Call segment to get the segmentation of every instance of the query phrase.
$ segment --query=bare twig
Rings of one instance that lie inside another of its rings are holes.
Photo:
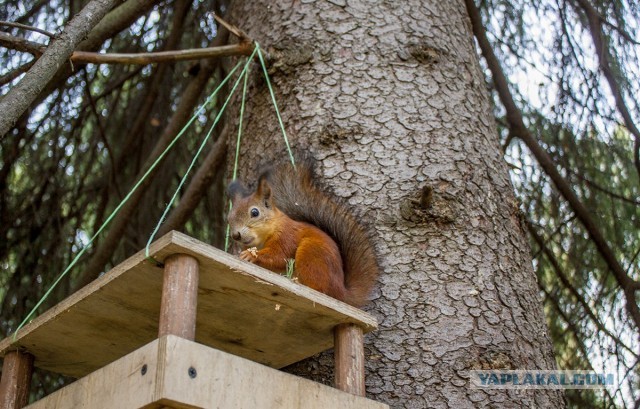
[[[139,18],[144,15],[156,4],[161,0],[128,0],[126,1],[118,1],[119,6],[113,9],[90,31],[86,37],[75,49],[85,51],[97,51],[105,41],[128,27]],[[49,80],[37,97],[33,102],[34,106],[40,104],[49,95],[57,89],[64,85],[68,77],[74,73],[69,64],[62,64],[60,68],[56,71],[54,77]]]
[[[18,28],[39,33],[49,37],[49,38],[53,39],[55,38],[55,34],[39,28],[19,23],[3,21],[0,21],[0,26],[6,26],[11,27]]]
[[[155,67],[152,75],[149,79],[148,84],[145,88],[145,96],[141,99],[144,101],[140,106],[138,115],[127,129],[123,139],[127,141],[121,149],[120,154],[116,160],[116,167],[126,166],[125,164],[137,145],[140,143],[140,139],[136,136],[144,133],[144,128],[149,121],[149,117],[155,105],[166,74],[172,68],[167,64],[162,64]],[[172,27],[168,37],[161,51],[167,51],[177,48],[183,33],[182,27],[189,8],[189,1],[178,0],[174,4],[172,18]],[[210,47],[226,45],[226,38],[215,37],[217,38],[209,45]],[[106,168],[103,174],[107,175],[110,171]],[[228,36],[228,30],[223,32]]]
[[[550,300],[553,307],[565,323],[572,334],[578,348],[586,364],[588,364],[590,370],[595,370],[592,364],[589,360],[589,354],[585,345],[582,341],[585,338],[576,325],[575,320],[568,316],[564,310],[562,310],[560,302],[557,297],[541,285],[538,285],[548,300]],[[612,402],[613,399],[608,390],[604,388],[604,392]]]
[[[34,59],[17,68],[4,75],[0,79],[0,87],[12,81],[16,78],[22,74],[26,72],[32,67],[36,60]]]
[[[123,75],[123,76],[109,84],[101,93],[93,97],[94,101],[98,101],[117,90],[126,82],[130,80],[136,76],[140,74],[140,72],[144,67],[140,66]],[[83,105],[83,109],[87,106]]]
[[[634,38],[628,33],[617,25],[607,20],[607,18],[600,13],[592,4],[591,8],[594,14],[596,14],[598,18],[603,24],[608,26],[620,34],[621,37],[625,39],[629,42],[635,45],[640,45],[640,41],[639,41]]]
[[[530,234],[541,250],[551,265],[556,275],[565,288],[572,294],[574,298],[582,307],[585,312],[591,319],[597,328],[611,338],[617,344],[628,351],[635,356],[638,357],[638,353],[625,344],[622,340],[608,329],[593,312],[591,308],[584,298],[572,284],[565,274],[555,256],[546,244],[543,238],[536,230],[530,220],[525,220],[526,225]]]
[[[83,73],[85,80],[85,92],[94,117],[95,118],[99,136],[107,152],[112,171],[110,176],[120,198],[122,194],[119,190],[115,175],[116,170],[113,149],[110,144],[105,131],[101,116],[98,112],[97,106],[91,93],[91,81],[86,70],[84,70]]]
[[[13,36],[4,32],[0,32],[0,45],[6,48],[29,53],[33,55],[38,58],[43,54],[46,48],[44,45],[24,39],[20,37]]]
[[[147,177],[124,205],[111,223],[111,227],[97,247],[79,279],[75,289],[81,288],[96,278],[112,255],[121,238],[146,190],[153,181],[160,167],[156,167]],[[198,74],[189,84],[183,93],[179,102],[169,123],[162,134],[158,139],[152,151],[148,156],[145,163],[135,179],[139,180],[150,168],[152,163],[158,158],[187,122],[215,68],[215,66],[204,66]]]
[[[189,60],[196,60],[231,56],[250,55],[253,50],[254,45],[250,42],[242,42],[237,44],[203,48],[143,53],[102,53],[79,51],[73,52],[70,58],[71,62],[82,63],[107,64],[121,64],[142,65]],[[4,33],[0,31],[0,45],[5,47],[32,54],[36,57],[40,57],[46,49],[43,45]]]
[[[108,54],[78,51],[74,52],[70,59],[74,62],[83,63],[108,64],[130,64],[145,65],[155,63],[180,61],[189,60],[196,60],[226,56],[250,55],[253,50],[253,44],[247,42],[238,44],[216,47],[210,47],[198,49],[192,49],[172,51],[165,51],[146,53],[138,53]]]
[[[574,172],[570,169],[566,169],[572,174],[589,186],[595,190],[597,190],[613,198],[636,206],[640,206],[640,199],[631,198],[616,193],[596,183],[585,177],[578,172]]]
[[[551,240],[562,231],[562,229],[571,223],[576,217],[574,213],[571,213],[567,219],[561,221],[555,228],[552,232],[547,235],[547,240]],[[534,228],[542,228],[541,225],[530,220],[526,221],[531,224]],[[544,248],[540,248],[537,252],[534,253],[534,258],[539,256],[543,249]]]
[[[159,237],[172,230],[181,228],[193,213],[213,181],[223,162],[227,147],[227,138],[226,134],[228,129],[225,125],[218,138],[200,167],[192,179],[189,185],[183,195],[177,207],[172,211],[159,231],[157,236]]]
[[[119,0],[92,0],[84,7],[82,11],[70,21],[59,36],[49,45],[44,53],[16,86],[12,87],[9,91],[0,101],[0,137],[4,136],[13,126],[21,115],[25,112],[55,75],[58,69],[70,56],[75,48],[96,24],[117,4]]]
[[[34,15],[45,5],[50,1],[48,0],[38,0],[35,4],[31,4],[27,12],[23,15],[16,19],[16,22],[23,23],[25,23]]]
[[[611,91],[614,97],[617,109],[621,116],[626,127],[633,136],[635,140],[634,149],[634,161],[638,175],[640,176],[640,131],[634,122],[630,111],[625,102],[623,92],[618,81],[616,74],[611,65],[611,57],[607,43],[604,38],[604,34],[602,24],[602,19],[598,12],[588,0],[576,0],[579,5],[581,10],[585,13],[589,25],[589,29],[595,48],[601,70],[609,85]]]
[[[250,42],[252,41],[249,36],[237,27],[228,23],[215,13],[211,13],[216,21],[241,40],[241,42]]]
[[[79,45],[77,50],[88,51],[98,50],[105,40],[111,38],[121,31],[131,26],[136,20],[145,15],[157,4],[161,2],[160,0],[129,0],[125,1],[118,1],[118,6],[112,9],[89,33],[86,38]]]

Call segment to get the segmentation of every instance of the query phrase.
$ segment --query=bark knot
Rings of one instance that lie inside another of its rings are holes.
[[[470,369],[475,370],[513,370],[515,367],[510,356],[506,352],[487,349],[483,349],[478,355],[475,361],[470,365]]]
[[[446,192],[442,192],[438,191],[429,185],[424,185],[420,190],[413,195],[402,202],[400,206],[400,214],[403,219],[416,223],[436,222],[449,224],[455,221],[462,210],[462,205],[456,196]]]
[[[323,128],[320,137],[320,142],[326,146],[338,146],[344,142],[344,141],[358,139],[356,135],[362,135],[363,131],[362,127],[358,125],[345,128],[332,123],[330,123]]]
[[[278,43],[278,44],[268,48],[268,56],[266,62],[268,72],[271,76],[280,74],[287,75],[293,74],[298,67],[306,64],[312,61],[313,57],[313,46],[289,40]]]
[[[399,51],[398,56],[401,60],[406,61],[413,59],[422,64],[430,67],[438,63],[441,59],[444,52],[425,44],[409,44],[406,49]]]

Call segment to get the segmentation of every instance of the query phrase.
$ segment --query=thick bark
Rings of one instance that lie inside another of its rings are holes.
[[[37,97],[57,71],[66,61],[73,52],[75,48],[118,1],[114,0],[93,0],[68,24],[62,32],[47,48],[41,57],[25,75],[23,79],[0,100],[0,110],[3,114],[0,118],[0,137],[4,136]]]
[[[292,145],[298,150],[308,150],[316,159],[324,183],[361,215],[364,224],[372,227],[384,270],[368,310],[379,318],[380,329],[366,337],[367,395],[397,408],[468,408],[484,406],[517,407],[563,407],[562,393],[553,390],[524,393],[503,390],[481,391],[468,388],[468,370],[479,368],[550,369],[556,367],[546,330],[527,243],[500,146],[463,1],[368,2],[363,0],[282,2],[236,0],[231,5],[229,21],[248,31],[270,54],[270,68],[279,103]],[[247,123],[240,155],[241,178],[252,177],[260,165],[284,156],[282,140],[264,82],[255,69],[247,109]],[[292,371],[320,380],[331,382],[331,360],[324,356],[297,365]]]

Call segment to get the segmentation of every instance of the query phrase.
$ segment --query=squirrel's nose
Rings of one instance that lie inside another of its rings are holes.
[[[240,232],[235,232],[232,234],[232,238],[236,241],[240,241],[241,237],[241,236]]]

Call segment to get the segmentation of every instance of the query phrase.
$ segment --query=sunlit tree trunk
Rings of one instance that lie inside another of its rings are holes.
[[[323,184],[345,200],[373,230],[384,270],[367,310],[377,316],[381,328],[367,337],[367,395],[397,408],[498,406],[503,407],[563,407],[562,395],[554,390],[520,394],[513,391],[480,391],[469,388],[468,370],[483,368],[530,369],[555,367],[543,317],[528,246],[502,154],[463,1],[416,1],[391,2],[355,0],[273,2],[240,0],[232,2],[229,20],[245,30],[269,52],[270,70],[288,134],[294,149],[310,151],[317,161]],[[240,164],[242,177],[252,177],[260,164],[283,155],[283,143],[266,87],[255,66],[249,95]],[[299,364],[291,370],[328,383],[331,379],[331,361],[325,356]]]

